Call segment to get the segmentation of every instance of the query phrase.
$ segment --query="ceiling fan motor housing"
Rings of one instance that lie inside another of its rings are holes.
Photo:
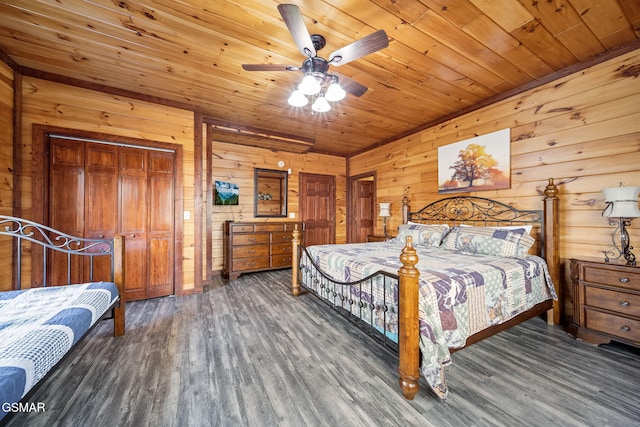
[[[305,75],[310,74],[317,78],[320,81],[324,81],[328,74],[329,63],[325,59],[318,57],[313,57],[305,60],[302,65],[301,70]]]

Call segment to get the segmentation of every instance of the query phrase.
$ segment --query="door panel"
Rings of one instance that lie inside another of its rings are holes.
[[[374,233],[375,225],[375,213],[374,204],[375,182],[371,179],[359,180],[354,181],[353,202],[353,209],[354,215],[352,221],[354,231],[353,236],[353,242],[367,242],[367,236]]]
[[[49,226],[73,236],[84,236],[84,213],[85,191],[84,156],[82,143],[75,141],[63,139],[55,139],[50,145],[49,196]],[[67,276],[67,269],[68,258],[66,253],[48,251],[47,268],[47,284],[57,285],[83,282],[83,258],[75,256],[71,259],[70,276]],[[41,262],[36,262],[33,271],[33,284],[37,286],[43,284],[43,273],[40,266]]]
[[[335,177],[326,175],[304,174],[300,174],[301,202],[301,218],[305,225],[305,245],[324,244],[335,243]]]

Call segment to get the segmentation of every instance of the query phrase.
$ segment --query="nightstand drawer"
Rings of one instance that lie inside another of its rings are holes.
[[[632,294],[587,286],[585,290],[585,304],[592,307],[595,307],[617,312],[623,314],[628,314],[632,315],[640,313],[640,295]]]
[[[585,326],[590,329],[625,339],[626,340],[636,342],[640,342],[640,321],[627,318],[622,316],[618,316],[589,309],[585,309]]]
[[[591,266],[584,266],[584,276],[582,280],[593,283],[609,285],[629,289],[640,289],[640,272],[625,271],[628,269],[616,268],[611,268]]]

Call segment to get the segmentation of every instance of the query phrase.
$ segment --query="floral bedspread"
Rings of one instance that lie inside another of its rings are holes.
[[[474,254],[435,247],[416,247],[419,259],[417,267],[420,272],[419,301],[420,347],[423,356],[421,372],[433,390],[441,399],[445,399],[448,392],[444,368],[451,363],[449,348],[459,348],[465,345],[467,337],[489,326],[502,323],[547,299],[557,298],[543,258],[531,255],[520,258],[509,258]],[[391,242],[311,246],[307,248],[315,263],[328,275],[337,281],[355,281],[380,270],[396,274],[401,266],[399,258],[403,244]],[[391,304],[397,304],[397,280],[390,289],[373,288],[366,297],[373,302],[395,298]],[[397,323],[392,322],[380,327],[386,331],[397,341]],[[305,274],[313,268],[303,251],[301,263],[303,282]],[[314,284],[304,283],[310,288]]]

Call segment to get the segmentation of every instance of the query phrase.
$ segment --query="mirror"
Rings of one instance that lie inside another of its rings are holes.
[[[254,217],[287,217],[287,187],[288,175],[287,171],[263,169],[256,168],[254,171],[254,187],[255,191],[254,198]]]

